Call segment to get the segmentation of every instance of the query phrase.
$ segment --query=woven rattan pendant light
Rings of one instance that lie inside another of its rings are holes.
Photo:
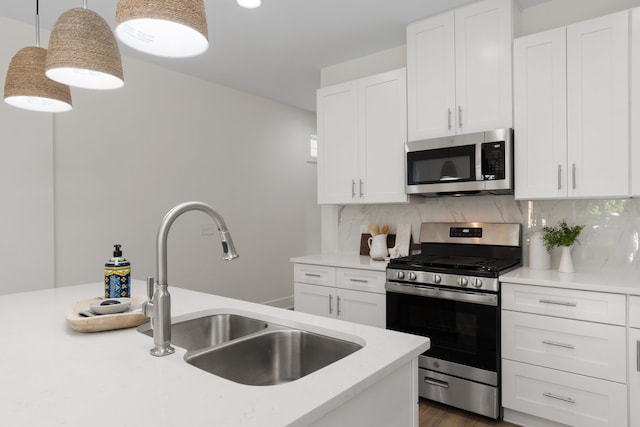
[[[121,57],[116,40],[107,22],[95,12],[88,9],[84,0],[84,8],[77,8],[66,11],[58,19],[52,31],[50,38],[46,64],[46,75],[53,80],[76,87],[92,89],[116,89],[124,85]]]
[[[35,111],[52,112],[62,112],[71,110],[72,106],[70,87],[47,78],[45,74],[45,67],[47,51],[40,46],[38,1],[36,0],[36,45],[20,49],[11,60],[6,76],[4,90],[4,100],[9,104],[16,107]]]
[[[116,25],[115,32],[120,41],[133,48],[142,52],[157,56],[177,58],[191,57],[204,53],[208,48],[208,33],[204,3],[204,0],[119,0],[116,9]]]

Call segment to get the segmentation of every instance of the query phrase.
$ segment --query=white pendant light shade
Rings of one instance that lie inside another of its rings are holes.
[[[72,109],[71,93],[69,87],[45,77],[45,67],[47,50],[40,47],[26,47],[19,50],[11,60],[6,76],[4,90],[4,98],[7,103],[16,107],[30,110],[46,112],[64,112]]]
[[[176,58],[192,57],[202,54],[208,49],[209,43],[205,9],[203,0],[119,0],[116,10],[116,25],[115,32],[120,41],[138,51],[157,56]]]
[[[92,89],[115,89],[124,86],[121,56],[114,36],[106,21],[92,10],[81,8],[76,8],[64,12],[58,19],[50,35],[49,46],[46,63],[46,75],[53,80],[76,87]]]
[[[250,9],[256,8],[260,7],[262,3],[261,0],[237,0],[237,4],[242,7]]]

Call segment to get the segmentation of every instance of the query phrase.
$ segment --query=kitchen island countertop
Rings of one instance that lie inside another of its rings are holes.
[[[289,326],[303,326],[309,330],[365,344],[362,349],[322,369],[290,383],[273,386],[249,386],[235,383],[207,373],[189,365],[183,359],[186,350],[177,347],[174,355],[158,358],[151,356],[152,339],[134,328],[82,334],[69,328],[65,319],[65,308],[75,302],[98,296],[102,291],[102,283],[91,284],[0,296],[0,320],[2,324],[0,359],[0,417],[2,425],[13,426],[178,426],[306,426],[321,418],[428,349],[429,339],[381,329],[173,287],[169,287],[172,298],[172,316],[208,309],[217,309],[243,313]],[[134,281],[132,295],[145,295],[145,282]]]

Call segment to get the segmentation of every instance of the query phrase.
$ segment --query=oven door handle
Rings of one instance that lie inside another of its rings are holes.
[[[481,304],[491,306],[498,306],[498,294],[490,294],[450,290],[440,288],[425,286],[419,286],[400,284],[392,282],[386,282],[385,289],[389,292],[393,292],[419,296],[429,297],[439,299],[444,299],[463,302]]]

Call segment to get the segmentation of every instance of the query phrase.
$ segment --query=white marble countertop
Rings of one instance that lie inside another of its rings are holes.
[[[556,270],[537,270],[526,267],[522,267],[507,273],[500,276],[500,281],[505,282],[538,286],[548,286],[582,290],[617,293],[631,295],[640,295],[640,272],[632,271],[605,271],[591,272],[583,271],[572,273],[561,273]]]
[[[321,254],[317,255],[313,255],[290,258],[291,263],[296,263],[338,267],[347,268],[363,269],[377,271],[385,271],[389,258],[386,258],[385,261],[375,261],[369,256],[365,256],[353,254]]]
[[[182,426],[307,426],[428,349],[428,339],[367,326],[171,287],[173,316],[209,309],[240,313],[290,326],[295,326],[364,344],[363,348],[325,368],[290,383],[273,386],[250,386],[238,384],[210,374],[189,365],[183,360],[185,350],[177,347],[174,355],[158,358],[151,356],[152,339],[132,329],[81,334],[69,328],[65,319],[65,308],[75,302],[98,296],[102,293],[102,283],[84,285],[0,296],[0,321],[2,325],[0,359],[0,424],[10,426]],[[133,295],[145,295],[145,282],[134,281]]]

